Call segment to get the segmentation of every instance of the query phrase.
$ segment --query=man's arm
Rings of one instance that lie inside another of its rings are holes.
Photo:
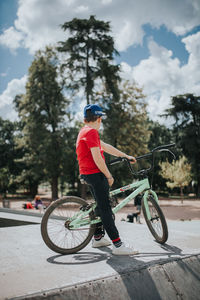
[[[133,162],[137,162],[136,161],[135,157],[131,156],[128,155],[114,147],[113,146],[102,141],[101,142],[101,146],[104,151],[105,152],[111,155],[119,157],[125,157],[129,159],[133,160]]]
[[[105,162],[101,155],[100,148],[98,147],[92,147],[91,150],[92,156],[95,163],[101,172],[105,175],[108,180],[109,185],[111,186],[113,184],[114,180],[110,172],[107,167]]]

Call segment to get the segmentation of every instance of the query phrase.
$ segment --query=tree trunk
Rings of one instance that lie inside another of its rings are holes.
[[[53,177],[51,183],[52,200],[54,201],[54,200],[58,199],[58,177]]]
[[[197,188],[196,192],[197,198],[200,198],[200,176],[198,176],[197,179]]]
[[[38,190],[38,183],[30,183],[29,189],[30,191],[31,197],[34,198],[35,196],[36,194],[37,196]]]
[[[181,201],[182,205],[183,203],[183,187],[181,185],[180,189]]]

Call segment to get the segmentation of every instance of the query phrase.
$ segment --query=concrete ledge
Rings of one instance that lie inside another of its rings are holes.
[[[130,270],[118,275],[110,276],[87,282],[57,289],[54,289],[30,295],[26,295],[11,299],[15,300],[30,299],[38,300],[42,299],[59,300],[57,299],[77,300],[92,300],[99,299],[114,300],[145,299],[151,300],[162,299],[197,299],[200,294],[200,254],[189,257],[183,259],[179,258],[170,262],[157,265],[153,265],[149,267],[143,267],[136,270]]]
[[[44,215],[38,212],[33,212],[30,210],[16,210],[8,208],[0,208],[0,212],[12,214],[21,215],[29,216],[40,217],[40,218]]]

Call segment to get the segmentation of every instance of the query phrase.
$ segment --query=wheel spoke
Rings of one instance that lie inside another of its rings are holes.
[[[46,244],[53,250],[59,253],[69,253],[67,252],[73,253],[73,249],[81,248],[84,243],[87,244],[86,240],[90,240],[94,231],[89,224],[74,229],[70,229],[70,221],[73,217],[79,215],[82,206],[88,204],[82,200],[77,200],[77,197],[65,197],[69,199],[65,201],[61,199],[54,204],[54,202],[47,212],[47,214],[45,222],[42,222],[42,228],[43,238]],[[86,216],[84,219],[90,220],[90,216]]]
[[[79,245],[84,241],[86,237],[89,230],[89,228],[78,228],[78,230],[73,230],[73,231],[65,227],[65,222],[63,221],[59,221],[55,219],[51,218],[51,221],[50,226],[48,223],[48,234],[53,243],[60,247],[65,248],[77,247]],[[72,217],[80,211],[80,209],[79,205],[75,205],[72,209],[70,203],[69,205],[65,204],[66,205],[61,205],[55,208],[52,212],[51,216],[61,216],[65,219],[67,220]],[[80,232],[82,232],[82,230],[86,231],[86,234],[80,235]]]

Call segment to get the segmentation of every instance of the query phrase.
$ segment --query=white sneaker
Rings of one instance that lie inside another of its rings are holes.
[[[97,240],[94,239],[92,243],[92,247],[95,248],[97,248],[111,245],[111,242],[104,237],[101,238],[101,239],[97,241]]]
[[[139,252],[131,248],[127,247],[122,243],[123,244],[119,247],[117,247],[113,246],[112,254],[117,255],[135,255],[139,253]]]

